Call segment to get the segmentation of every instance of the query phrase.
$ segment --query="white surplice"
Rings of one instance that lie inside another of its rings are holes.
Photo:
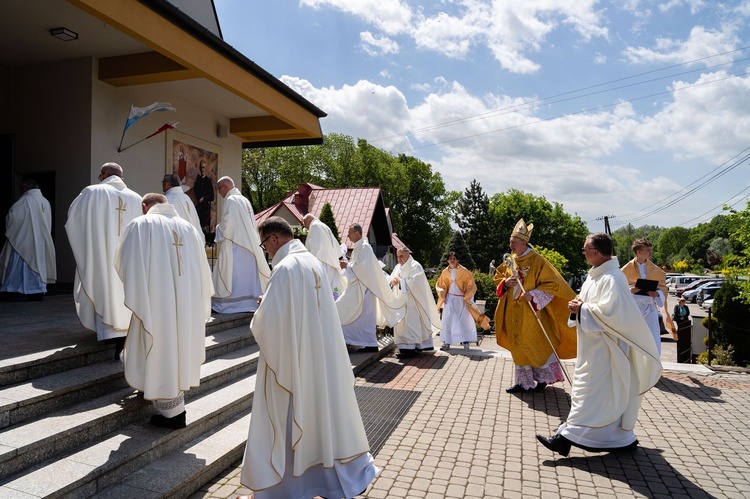
[[[128,188],[119,176],[109,176],[98,184],[86,187],[73,201],[68,211],[68,217],[65,227],[76,262],[76,274],[74,280],[74,298],[79,319],[84,327],[97,332],[97,339],[102,340],[125,336],[132,313],[124,304],[124,294],[122,282],[114,269],[114,255],[122,234],[130,220],[142,215],[141,196]]]
[[[656,384],[660,377],[662,368],[653,338],[630,292],[627,280],[619,268],[617,257],[613,258],[601,265],[591,269],[580,293],[583,303],[579,312],[577,358],[572,384],[571,409],[566,422],[557,431],[574,443],[595,448],[614,448],[626,446],[635,441],[634,429],[642,395]]]
[[[205,235],[201,226],[199,217],[196,210],[195,206],[189,196],[185,192],[181,186],[175,186],[167,190],[164,194],[168,202],[174,206],[176,211],[179,216],[190,223],[199,232],[202,241],[205,247]]]
[[[342,325],[345,326],[354,322],[362,312],[365,291],[369,290],[378,301],[379,310],[377,316],[378,325],[387,325],[393,327],[404,317],[404,305],[398,301],[392,292],[374,253],[366,238],[363,237],[355,243],[347,268],[347,287],[343,295],[339,297],[336,303]]]
[[[56,282],[56,260],[55,249],[51,234],[51,205],[43,196],[39,189],[29,189],[12,205],[6,217],[6,242],[0,255],[0,291],[30,294],[46,292],[46,284]]]
[[[305,243],[306,248],[319,260],[326,265],[327,276],[335,299],[342,294],[345,288],[346,281],[340,271],[339,259],[342,255],[339,243],[328,226],[316,218],[310,225]]]
[[[399,277],[400,281],[393,289],[394,294],[405,306],[405,318],[394,327],[394,341],[399,349],[431,348],[433,335],[439,332],[442,327],[435,300],[428,281],[421,264],[410,256],[403,264],[397,264],[390,276],[390,280]]]
[[[212,299],[212,308],[219,313],[249,312],[257,310],[257,297],[263,293],[270,276],[270,270],[263,251],[258,247],[261,243],[253,210],[250,203],[236,187],[228,192],[224,202],[221,223],[216,227],[217,261],[213,271],[213,282],[216,296]]]
[[[322,264],[308,252],[299,240],[292,240],[277,250],[273,260],[273,272],[262,302],[251,322],[251,329],[260,349],[253,411],[241,476],[242,483],[254,491],[256,499],[282,497],[287,498],[320,496],[329,497],[352,497],[364,490],[376,474],[353,388],[354,380],[336,309]]]
[[[477,342],[477,334],[476,323],[468,308],[462,292],[455,282],[457,269],[451,269],[451,275],[452,281],[449,288],[446,293],[445,302],[443,309],[443,328],[441,332],[441,339],[443,343],[448,344],[470,342]]]
[[[181,393],[199,385],[201,364],[205,361],[205,323],[211,317],[210,300],[213,290],[209,269],[200,235],[190,223],[182,219],[171,204],[156,204],[149,210],[148,214],[134,219],[126,228],[116,254],[114,265],[124,284],[126,306],[134,312],[125,344],[124,370],[127,384],[143,392],[146,400],[179,398]]]

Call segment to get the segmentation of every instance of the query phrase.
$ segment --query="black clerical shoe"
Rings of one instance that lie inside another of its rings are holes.
[[[378,347],[372,346],[368,346],[370,347],[364,347],[359,349],[358,351],[362,353],[377,353],[378,351]]]
[[[541,382],[537,382],[537,384],[534,389],[536,392],[540,392],[544,390],[546,388],[547,384],[548,383]]]
[[[531,389],[527,389],[518,384],[506,389],[507,394],[508,393],[523,393],[533,390]]]
[[[567,458],[572,444],[568,439],[561,435],[556,435],[552,437],[545,437],[541,435],[536,435],[537,440],[548,449],[561,455]]]
[[[178,415],[171,418],[168,418],[160,414],[156,414],[151,417],[150,422],[154,426],[167,428],[174,429],[180,429],[186,427],[186,411],[184,411]]]
[[[417,356],[417,352],[415,350],[405,349],[403,350],[399,350],[398,355],[397,353],[397,358],[405,359],[406,358],[413,358]]]
[[[421,348],[416,348],[414,349],[418,352],[432,352],[435,350],[434,347],[427,347],[429,348],[425,348],[419,349]]]
[[[126,337],[117,337],[119,338],[115,338],[115,341],[114,360],[118,361],[121,360],[121,354],[124,348],[125,341]]]

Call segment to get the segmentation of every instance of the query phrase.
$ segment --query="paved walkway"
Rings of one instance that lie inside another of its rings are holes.
[[[382,389],[382,393],[418,392],[418,397],[388,436],[375,459],[382,472],[363,496],[369,498],[445,498],[672,497],[696,498],[709,497],[750,498],[750,375],[737,372],[713,372],[704,367],[674,364],[675,343],[663,340],[664,375],[656,387],[645,394],[636,431],[641,445],[636,452],[623,454],[593,454],[573,447],[569,458],[563,458],[543,448],[535,439],[536,433],[551,435],[570,410],[569,386],[554,385],[539,393],[509,395],[503,390],[512,384],[513,364],[508,354],[495,344],[494,337],[486,336],[481,346],[467,351],[456,349],[448,353],[440,352],[405,361],[388,356],[358,376],[356,386]],[[239,483],[239,463],[192,497],[197,498],[225,498],[248,492]],[[574,365],[566,362],[569,373]]]

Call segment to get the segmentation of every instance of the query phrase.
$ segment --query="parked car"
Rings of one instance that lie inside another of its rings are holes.
[[[682,276],[677,276],[673,277],[672,281],[668,288],[669,292],[674,294],[678,290],[683,288],[697,280],[704,279],[704,276],[690,275],[684,275]]]
[[[715,283],[710,283],[699,292],[696,299],[697,304],[702,305],[704,301],[713,297],[723,284],[722,282],[713,282]]]
[[[692,303],[696,303],[697,295],[698,291],[705,286],[712,283],[717,282],[722,282],[724,279],[705,279],[696,281],[676,292],[675,294],[679,297],[685,298],[687,302]]]
[[[711,309],[713,304],[714,300],[715,299],[711,298],[706,300],[701,304],[701,308],[702,308],[707,311]]]

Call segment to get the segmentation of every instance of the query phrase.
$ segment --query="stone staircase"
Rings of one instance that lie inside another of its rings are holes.
[[[211,319],[206,332],[206,363],[202,366],[200,386],[186,393],[187,427],[178,431],[153,427],[147,422],[154,411],[152,404],[125,383],[121,363],[113,360],[113,347],[94,340],[52,350],[35,352],[0,360],[0,498],[65,497],[161,498],[188,496],[242,457],[247,436],[255,384],[258,348],[248,326],[252,314],[235,314]],[[379,354],[351,354],[354,371],[394,350],[391,338],[385,338]]]

